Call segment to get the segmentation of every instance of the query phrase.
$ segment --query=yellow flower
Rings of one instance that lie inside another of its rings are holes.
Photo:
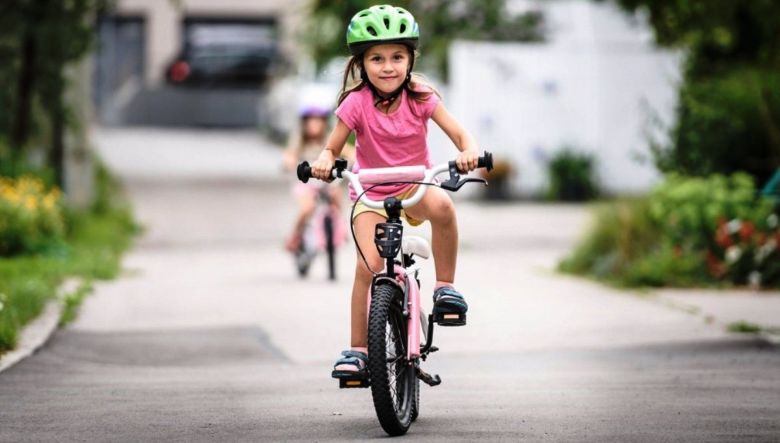
[[[24,205],[28,210],[35,210],[38,208],[38,204],[37,199],[33,196],[29,196],[29,195],[25,198]]]
[[[21,198],[20,194],[13,188],[7,188],[3,193],[3,198],[8,201],[14,204],[18,204]]]
[[[56,203],[57,201],[57,196],[50,192],[47,196],[46,195],[42,201],[42,203],[43,207],[47,209],[52,209]]]

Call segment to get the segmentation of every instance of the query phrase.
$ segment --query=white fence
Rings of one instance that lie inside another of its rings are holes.
[[[573,1],[554,2],[545,12],[552,33],[549,41],[541,44],[457,42],[450,48],[450,81],[445,102],[460,122],[474,134],[480,145],[511,161],[518,173],[513,186],[515,193],[529,195],[544,189],[547,183],[546,164],[551,155],[565,146],[593,154],[597,162],[597,176],[605,190],[614,193],[637,193],[646,191],[659,177],[649,157],[649,135],[661,136],[672,120],[679,77],[680,54],[656,49],[643,29],[609,4]],[[435,134],[432,144],[438,146],[441,134]],[[442,148],[436,147],[438,157]]]

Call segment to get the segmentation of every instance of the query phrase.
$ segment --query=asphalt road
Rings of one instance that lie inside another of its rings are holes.
[[[146,231],[126,260],[121,279],[96,284],[96,293],[86,300],[77,323],[57,332],[43,350],[0,375],[0,441],[330,441],[382,439],[368,390],[338,390],[329,369],[348,339],[348,296],[355,251],[350,246],[340,252],[339,282],[326,282],[324,265],[318,264],[309,280],[299,281],[281,244],[294,210],[278,170],[279,150],[258,140],[254,133],[141,130],[98,131],[103,158],[123,177]],[[421,416],[404,438],[428,441],[684,441],[780,441],[780,351],[757,339],[725,333],[721,327],[642,295],[619,291],[552,272],[555,263],[570,247],[590,219],[584,207],[544,205],[488,205],[458,200],[461,244],[457,282],[471,304],[468,327],[436,330],[436,341],[441,350],[428,360],[427,369],[442,376],[443,383],[434,389],[423,385]],[[423,289],[430,293],[430,265],[423,274]]]

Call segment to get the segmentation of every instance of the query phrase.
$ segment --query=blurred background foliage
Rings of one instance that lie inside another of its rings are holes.
[[[574,202],[582,202],[597,198],[600,192],[597,184],[596,171],[596,159],[592,154],[578,151],[570,147],[564,147],[553,155],[548,164],[548,172],[549,186],[546,197],[551,200]]]
[[[624,286],[674,286],[683,287],[725,284],[761,287],[780,287],[780,229],[774,201],[757,195],[752,177],[742,172],[729,176],[716,174],[703,178],[670,174],[649,196],[600,204],[592,231],[571,256],[559,264],[562,271],[589,275]]]
[[[625,9],[632,12],[642,11],[646,14],[660,45],[684,48],[687,57],[680,91],[676,122],[669,145],[656,145],[654,150],[658,167],[663,171],[677,171],[693,175],[744,171],[754,177],[759,187],[780,167],[780,31],[780,2],[773,0],[615,0]]]
[[[28,253],[42,252],[51,247],[56,247],[63,240],[65,228],[62,210],[61,193],[56,189],[46,189],[43,183],[40,179],[30,176],[24,176],[17,179],[8,179],[0,177],[0,257]]]
[[[447,0],[398,0],[390,3],[408,10],[414,15],[420,26],[420,51],[425,56],[421,58],[422,67],[447,79],[447,50],[450,42],[454,39],[506,41],[542,41],[544,37],[544,23],[542,14],[538,12],[529,12],[514,16],[507,13],[504,0],[466,0],[454,2]],[[335,57],[343,57],[348,55],[345,39],[346,28],[352,16],[361,10],[382,2],[363,0],[351,0],[335,2],[328,0],[314,0],[308,26],[304,27],[304,39],[318,67],[322,67]]]
[[[14,347],[21,327],[38,315],[47,302],[57,297],[58,288],[66,278],[74,276],[87,281],[114,277],[120,269],[120,258],[139,229],[117,184],[103,167],[84,169],[83,173],[94,173],[94,199],[89,207],[78,209],[68,206],[61,191],[64,177],[66,139],[72,144],[82,139],[73,135],[85,130],[89,122],[78,122],[76,105],[66,99],[72,77],[67,70],[87,57],[95,38],[95,17],[108,6],[105,0],[4,0],[0,5],[0,140],[0,354]],[[70,313],[81,298],[66,298]],[[87,283],[76,292],[82,296],[89,287]]]
[[[17,169],[26,169],[25,151],[32,145],[42,149],[45,154],[45,166],[51,169],[54,181],[59,185],[63,184],[64,140],[67,125],[78,124],[63,100],[67,85],[65,66],[80,59],[89,51],[95,37],[94,16],[107,6],[104,0],[4,0],[0,5],[0,63],[0,160],[4,167],[5,175],[18,175]]]
[[[675,286],[740,285],[780,288],[780,229],[778,225],[778,200],[760,195],[758,191],[780,167],[780,31],[780,3],[772,0],[614,0],[627,11],[646,15],[659,45],[683,49],[685,56],[675,121],[667,143],[653,143],[651,148],[656,165],[665,177],[649,196],[600,204],[592,230],[570,256],[559,264],[560,270],[591,276],[625,286]]]

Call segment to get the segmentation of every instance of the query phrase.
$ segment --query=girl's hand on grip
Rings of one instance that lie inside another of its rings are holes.
[[[331,151],[326,149],[320,155],[316,161],[311,166],[312,176],[323,181],[332,181],[331,172],[334,166],[335,160]]]
[[[469,172],[477,168],[479,157],[479,152],[476,150],[469,149],[461,152],[458,156],[456,160],[456,164],[459,170],[463,172]]]

